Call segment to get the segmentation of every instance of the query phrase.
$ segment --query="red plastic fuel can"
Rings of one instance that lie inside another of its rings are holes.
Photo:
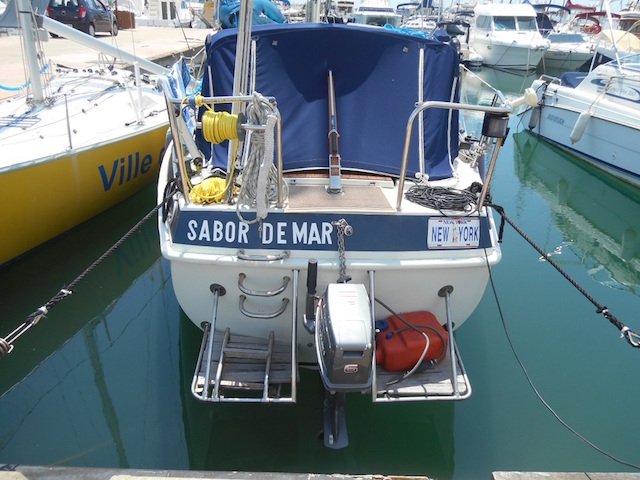
[[[424,351],[427,342],[422,332],[429,337],[429,348],[422,362],[435,360],[442,361],[446,356],[446,350],[448,342],[448,334],[433,314],[427,311],[398,314],[405,320],[414,327],[409,326],[395,315],[386,319],[387,329],[381,329],[376,340],[376,362],[384,367],[388,371],[404,371],[412,369],[419,360]]]

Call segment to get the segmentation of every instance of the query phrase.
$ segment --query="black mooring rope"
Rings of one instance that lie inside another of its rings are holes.
[[[628,466],[635,469],[640,470],[640,466],[620,459],[610,453],[599,447],[587,438],[581,434],[564,420],[545,399],[539,391],[528,372],[523,362],[517,352],[514,344],[509,333],[504,315],[492,274],[492,270],[487,261],[489,279],[504,331],[509,345],[516,360],[523,372],[528,383],[535,395],[542,403],[547,410],[558,420],[561,425],[586,444],[598,452],[612,460],[623,465]]]
[[[12,351],[13,347],[13,342],[33,326],[37,324],[47,313],[61,301],[72,294],[77,284],[79,283],[137,231],[163,206],[163,203],[157,205],[130,230],[73,281],[66,287],[64,287],[58,292],[46,303],[28,316],[24,322],[6,337],[0,337],[0,358],[4,357]]]
[[[492,207],[501,216],[502,220],[499,229],[499,240],[501,243],[503,235],[505,222],[507,223],[540,254],[544,257],[547,262],[551,265],[596,307],[596,313],[601,314],[621,331],[621,336],[625,338],[630,345],[636,348],[640,348],[640,335],[630,329],[620,321],[611,313],[607,307],[602,305],[572,278],[541,248],[532,241],[506,214],[503,207],[490,203],[486,204]]]

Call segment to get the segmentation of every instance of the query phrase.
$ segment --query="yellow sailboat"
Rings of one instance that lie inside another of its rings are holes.
[[[151,79],[142,80],[138,66],[155,75],[166,73],[167,69],[156,64],[127,54],[109,45],[50,19],[32,13],[28,0],[19,0],[21,29],[30,79],[29,86],[23,93],[0,102],[0,203],[3,207],[0,214],[0,266],[8,262],[118,203],[156,179],[163,153],[168,122],[164,98]],[[136,73],[116,69],[103,58],[102,63],[80,71],[58,67],[45,61],[39,47],[38,30],[43,28],[96,49],[107,50],[106,54],[127,60],[136,65]]]

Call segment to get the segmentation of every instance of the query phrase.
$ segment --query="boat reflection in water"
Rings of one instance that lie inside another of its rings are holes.
[[[149,221],[80,282],[72,295],[61,302],[14,344],[14,350],[0,361],[0,462],[36,465],[188,468],[178,389],[179,380],[176,366],[178,328],[174,320],[179,314],[179,309],[170,292],[168,264],[159,258],[155,222]],[[155,189],[147,190],[33,253],[3,270],[0,280],[3,289],[1,330],[5,334],[32,312],[56,293],[53,289],[69,283],[130,228],[123,219],[139,219],[151,208]]]
[[[190,386],[202,332],[181,312],[172,289],[168,262],[160,257],[156,223],[150,220],[80,282],[72,295],[50,310],[49,314],[15,343],[15,349],[0,362],[0,463],[62,466],[185,470],[306,471],[321,473],[367,471],[389,474],[418,472],[439,478],[454,478],[454,407],[453,403],[407,404],[399,408],[380,408],[363,395],[349,399],[352,446],[337,456],[327,456],[322,439],[322,383],[314,371],[302,371],[298,394],[303,401],[296,405],[260,406],[216,405],[215,410],[191,396]],[[63,286],[69,284],[153,207],[155,185],[143,192],[15,262],[0,272],[0,310],[0,334],[5,335]],[[383,441],[385,455],[372,455]]]
[[[467,73],[464,81],[470,84],[466,85],[468,92],[474,92],[478,93],[481,91],[490,90],[490,86],[506,94],[522,94],[539,75],[536,71],[520,71],[484,66],[479,69],[474,69]]]
[[[638,236],[638,219],[640,215],[640,192],[627,184],[612,178],[577,160],[526,131],[520,131],[513,135],[516,172],[523,185],[532,188],[547,202],[552,212],[551,218],[565,237],[565,244],[585,265],[589,274],[598,282],[611,287],[637,293],[640,282],[640,240]]]
[[[202,332],[181,311],[180,318],[180,386],[183,409],[184,430],[187,443],[190,470],[203,471],[256,471],[334,473],[374,472],[381,475],[425,475],[430,478],[455,479],[455,402],[404,402],[400,405],[386,405],[372,404],[368,395],[356,395],[348,397],[346,407],[349,411],[350,445],[336,454],[323,445],[323,384],[316,371],[301,368],[297,403],[276,405],[262,404],[220,403],[213,405],[197,400],[189,389],[193,376],[194,362],[201,345]]]

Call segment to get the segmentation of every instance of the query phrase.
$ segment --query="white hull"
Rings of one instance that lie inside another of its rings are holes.
[[[484,39],[477,39],[471,43],[472,48],[482,57],[483,64],[488,66],[521,70],[529,70],[536,69],[546,51],[544,49],[532,47],[529,41],[518,43],[514,41],[504,42],[500,40],[486,38]]]
[[[246,261],[239,258],[237,250],[226,248],[182,246],[172,242],[171,223],[159,221],[161,252],[171,263],[173,285],[178,301],[191,321],[200,328],[212,319],[213,296],[210,287],[214,283],[224,286],[226,294],[219,299],[217,329],[222,330],[228,327],[238,334],[264,338],[271,331],[275,331],[276,338],[290,338],[290,322],[285,319],[297,318],[299,358],[302,363],[316,363],[313,337],[303,327],[305,307],[307,269],[309,258],[318,260],[318,294],[324,292],[328,284],[336,282],[340,274],[338,245],[333,249],[291,251],[289,257],[275,262]],[[374,276],[374,295],[397,312],[430,311],[444,324],[446,320],[445,301],[438,293],[445,286],[452,285],[453,317],[454,328],[460,328],[480,302],[488,280],[488,267],[497,264],[501,257],[493,218],[488,216],[493,246],[485,250],[481,249],[457,250],[443,256],[441,251],[381,252],[349,252],[349,239],[346,240],[346,272],[351,278],[351,283],[369,285],[370,271]],[[283,277],[294,278],[294,271],[299,271],[300,281],[295,290],[291,280],[281,295],[272,298],[248,297],[244,307],[249,311],[264,314],[276,312],[282,307],[284,298],[289,299],[286,307],[276,318],[257,321],[242,314],[239,308],[242,294],[239,285],[239,275],[245,274],[246,278],[243,282],[248,289],[262,291],[273,291],[283,284]],[[375,321],[387,318],[392,314],[378,304],[374,306]],[[161,172],[159,191],[166,182],[171,159],[165,159]],[[261,256],[280,253],[279,250],[245,250],[246,255]],[[428,214],[437,215],[437,211],[408,206],[412,215]],[[393,188],[386,188],[388,197],[395,198],[397,191]],[[336,242],[335,231],[331,237],[324,236],[325,241]],[[296,213],[289,212],[289,222],[295,222]],[[234,235],[231,227],[223,229],[229,237]],[[227,205],[226,210],[235,216],[235,208]],[[272,223],[267,216],[262,229]],[[385,230],[384,221],[379,221],[379,228]],[[384,232],[393,243],[393,234]],[[182,214],[191,207],[182,206]],[[391,216],[399,216],[399,212],[387,213]],[[218,212],[226,207],[217,207]],[[191,208],[203,210],[197,206]]]
[[[640,103],[640,95],[637,88],[639,75],[627,75],[622,83],[616,83],[616,68],[604,65],[599,67],[575,89],[552,82],[547,84],[543,79],[535,81],[532,86],[538,93],[541,106],[524,111],[522,122],[535,133],[588,162],[627,182],[640,186],[640,164],[636,161],[640,155],[640,119],[637,114]],[[602,89],[607,84],[607,90]]]
[[[566,42],[552,42],[550,47],[545,53],[542,60],[544,67],[557,70],[574,71],[579,69],[593,58],[595,49],[595,45],[587,42],[580,43]]]

